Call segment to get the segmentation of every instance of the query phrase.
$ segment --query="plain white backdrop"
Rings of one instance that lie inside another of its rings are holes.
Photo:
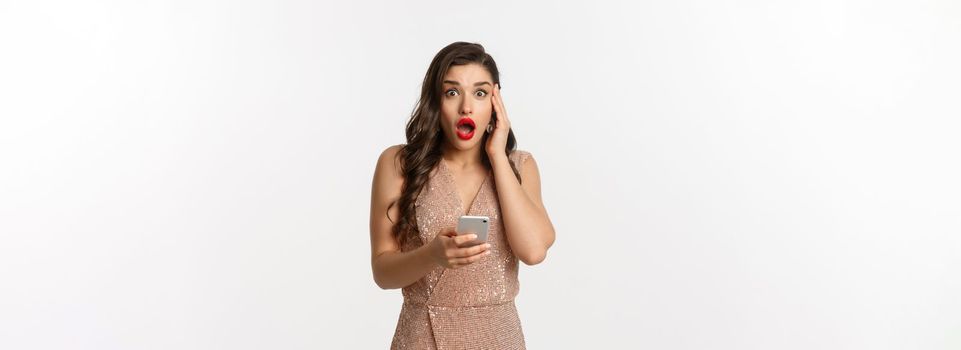
[[[540,166],[545,201],[558,236],[544,264],[521,267],[518,307],[529,349],[961,349],[961,64],[961,3],[954,1],[809,1],[531,2],[91,1],[0,1],[0,349],[383,349],[389,345],[401,304],[400,290],[379,290],[370,271],[368,216],[371,178],[377,156],[387,146],[405,142],[403,131],[432,56],[455,40],[483,43],[501,67],[504,100],[521,149],[531,151]]]

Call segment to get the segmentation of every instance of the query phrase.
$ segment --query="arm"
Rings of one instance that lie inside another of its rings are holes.
[[[392,233],[393,221],[397,221],[399,217],[399,210],[396,204],[387,211],[388,206],[400,197],[403,180],[397,160],[397,154],[402,146],[398,145],[387,148],[379,157],[374,174],[371,195],[370,220],[371,260],[373,275],[376,284],[383,289],[401,288],[413,283],[426,274],[436,266],[426,253],[426,245],[410,252],[402,252],[398,242]]]
[[[542,202],[541,196],[539,172],[536,163],[532,157],[522,164],[518,164],[522,182],[519,183],[511,168],[506,155],[500,153],[491,159],[506,235],[512,250],[521,261],[528,265],[538,264],[546,258],[547,251],[553,243],[555,238],[555,231]]]
[[[437,267],[456,268],[473,263],[489,252],[489,245],[479,245],[471,247],[459,247],[473,239],[476,235],[467,235],[457,236],[453,229],[440,233],[429,243],[408,252],[402,252],[398,242],[392,233],[393,224],[399,219],[399,210],[397,204],[389,206],[399,198],[404,180],[397,162],[397,155],[401,145],[390,147],[382,153],[378,160],[374,175],[371,197],[370,218],[371,262],[375,283],[382,289],[402,288],[415,282]]]
[[[555,235],[554,229],[541,200],[540,180],[538,169],[532,157],[522,164],[516,164],[523,184],[519,183],[510,166],[508,158],[504,151],[510,134],[510,121],[503,103],[499,83],[491,93],[491,102],[496,114],[496,121],[486,148],[493,169],[499,202],[507,238],[512,250],[519,260],[528,265],[533,265],[541,262],[545,259],[547,251],[554,241]]]

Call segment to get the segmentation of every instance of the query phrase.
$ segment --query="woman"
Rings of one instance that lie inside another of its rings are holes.
[[[494,59],[478,44],[456,42],[442,49],[433,59],[424,78],[420,99],[406,127],[407,144],[389,147],[380,156],[374,174],[370,217],[372,268],[375,282],[383,289],[402,288],[404,300],[391,349],[523,349],[525,345],[520,323],[513,301],[518,292],[518,259],[528,265],[541,263],[556,234],[541,200],[539,175],[536,163],[529,153],[515,149],[516,142],[501,98],[499,74]],[[488,216],[491,220],[487,243],[478,245],[468,244],[477,235],[457,233],[454,228],[461,215]]]

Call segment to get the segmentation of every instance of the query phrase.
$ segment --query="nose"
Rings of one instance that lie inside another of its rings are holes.
[[[460,111],[462,115],[471,115],[472,111],[472,103],[471,99],[467,98],[463,98],[461,102]]]

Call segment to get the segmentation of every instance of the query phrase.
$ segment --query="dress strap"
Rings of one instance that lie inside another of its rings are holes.
[[[531,158],[531,154],[529,152],[521,150],[514,150],[510,156],[515,165],[520,171],[521,166],[527,159]]]

